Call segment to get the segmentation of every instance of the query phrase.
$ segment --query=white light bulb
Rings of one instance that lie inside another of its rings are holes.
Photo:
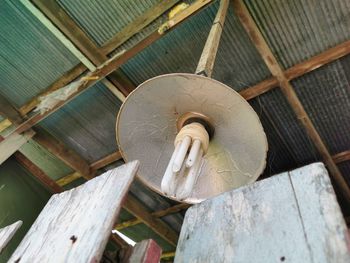
[[[176,146],[174,151],[169,162],[166,170],[162,179],[161,186],[161,190],[167,195],[173,195],[175,191],[176,185],[175,186],[176,173],[173,172],[173,166],[174,160],[180,148],[181,142],[178,142]]]
[[[181,143],[180,148],[174,160],[173,167],[173,172],[177,172],[180,171],[189,147],[191,143],[191,137],[189,136],[185,136]]]
[[[186,167],[190,168],[194,164],[198,157],[200,157],[199,153],[201,146],[201,141],[197,139],[193,141],[193,143],[187,159],[186,162]]]
[[[200,172],[200,166],[201,168],[203,150],[201,149],[200,148],[198,155],[198,156],[195,161],[195,162],[189,170],[187,175],[183,183],[177,187],[176,193],[176,197],[180,200],[183,200],[187,198],[191,195],[194,186],[196,182]]]

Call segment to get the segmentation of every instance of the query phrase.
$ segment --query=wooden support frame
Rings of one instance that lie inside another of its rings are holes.
[[[65,11],[55,0],[33,0],[34,4],[57,26],[59,30],[63,32],[74,45],[96,66],[98,66],[105,62],[109,58],[101,52],[95,44],[86,34]],[[136,87],[128,78],[124,73],[119,70],[115,72],[111,72],[112,79],[111,80],[124,95],[126,95],[132,91]]]
[[[152,215],[153,216],[159,218],[176,213],[177,213],[190,207],[191,206],[190,204],[182,203],[181,204],[175,205],[165,209],[157,211],[151,213]],[[118,224],[114,227],[115,230],[119,230],[127,228],[142,223],[142,220],[141,220],[137,218],[136,219],[132,219],[127,221],[122,222]]]
[[[317,131],[296,94],[292,86],[281,67],[278,63],[271,50],[262,35],[242,0],[233,0],[234,9],[244,28],[272,74],[278,81],[281,90],[298,118],[301,122],[307,132],[307,133],[322,157],[329,170],[331,175],[339,186],[347,201],[350,202],[350,189],[331,156],[328,150]]]
[[[208,77],[211,77],[213,70],[216,56],[219,46],[227,11],[229,7],[230,0],[221,0],[220,5],[215,18],[207,39],[203,50],[195,73],[199,75],[204,75]]]
[[[179,2],[179,0],[165,0],[167,1],[162,1],[157,4],[148,10],[138,17],[132,22],[126,26],[111,39],[100,48],[100,51],[104,54],[108,54],[114,51],[114,50],[140,31],[168,10]]]

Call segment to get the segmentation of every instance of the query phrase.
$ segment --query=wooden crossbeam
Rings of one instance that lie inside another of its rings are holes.
[[[127,211],[134,215],[138,218],[143,221],[143,223],[149,227],[169,243],[172,245],[176,247],[176,246],[178,239],[178,234],[172,229],[168,226],[162,221],[158,218],[152,215],[150,211],[149,213],[140,202],[134,197],[129,194],[129,195],[125,202],[124,207]]]
[[[91,164],[90,165],[90,173],[94,173],[99,169],[104,167],[122,158],[121,155],[120,151],[117,151],[113,153],[108,155],[97,161]],[[56,181],[60,186],[64,186],[82,177],[82,174],[79,172],[75,172],[63,177]]]
[[[181,204],[175,205],[165,209],[153,212],[152,211],[152,216],[159,218],[176,213],[177,213],[190,207],[191,206],[190,204],[182,203]],[[117,230],[119,230],[127,228],[142,223],[142,220],[141,220],[137,218],[129,220],[120,223],[115,226],[114,228]]]
[[[35,5],[57,26],[59,30],[63,32],[74,45],[89,59],[90,59],[95,66],[98,66],[105,62],[108,58],[105,54],[102,53],[91,39],[87,35],[76,23],[55,0],[34,0]],[[111,75],[115,77],[110,81],[114,82],[115,79],[119,81],[114,83],[120,90],[125,96],[136,87],[128,78],[123,72],[117,70],[116,72],[111,72]]]
[[[240,20],[248,35],[263,59],[273,76],[278,80],[279,86],[296,115],[301,122],[307,132],[307,133],[322,157],[329,170],[331,175],[337,183],[348,202],[350,202],[350,189],[331,156],[328,150],[317,131],[300,101],[295,92],[293,87],[289,81],[274,55],[266,42],[250,14],[242,0],[233,0],[234,8],[236,14]]]
[[[68,148],[61,142],[55,138],[43,129],[36,129],[36,135],[33,139],[42,146],[65,163],[67,165],[79,173],[83,177],[88,180],[94,178],[94,171],[91,170],[89,164],[79,155],[74,151]]]
[[[101,46],[100,51],[104,54],[108,54],[115,50],[115,49],[121,45],[134,35],[140,31],[160,16],[177,3],[181,1],[177,0],[166,0],[160,2],[154,6],[144,12],[138,17],[126,26],[106,43]]]

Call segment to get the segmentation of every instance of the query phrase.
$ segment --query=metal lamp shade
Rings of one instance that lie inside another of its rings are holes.
[[[226,191],[254,182],[265,168],[267,149],[267,139],[257,115],[250,105],[236,92],[227,86],[213,79],[193,74],[180,74],[176,73],[155,77],[143,83],[129,95],[119,111],[116,127],[117,141],[125,161],[140,160],[140,167],[137,175],[141,181],[156,192],[162,194],[160,186],[162,178],[174,149],[174,140],[177,133],[177,121],[179,117],[188,112],[197,112],[205,115],[210,118],[215,129],[215,133],[210,142],[208,151],[204,158],[199,176],[191,196],[183,201],[189,203],[197,203]]]

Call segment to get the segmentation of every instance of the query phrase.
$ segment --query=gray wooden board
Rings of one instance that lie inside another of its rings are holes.
[[[336,262],[350,262],[350,243],[348,231],[329,178],[326,170],[323,164],[316,163],[290,172],[290,176],[298,204],[308,244],[313,261],[317,263]]]
[[[345,223],[342,217],[331,186],[327,172],[322,163],[316,163],[299,169],[289,173],[287,172],[223,194],[194,206],[187,211],[180,235],[176,253],[175,262],[256,262],[308,262],[312,263],[333,262],[345,263],[350,261],[349,247],[350,243],[347,235]]]
[[[16,232],[22,224],[22,221],[18,221],[10,225],[0,229],[0,255],[1,253],[8,243],[12,238]]]
[[[138,167],[138,161],[134,161],[107,172],[96,178],[91,180],[80,186],[71,190],[58,194],[52,196],[8,262],[99,262],[122,204],[124,198],[134,177]]]

